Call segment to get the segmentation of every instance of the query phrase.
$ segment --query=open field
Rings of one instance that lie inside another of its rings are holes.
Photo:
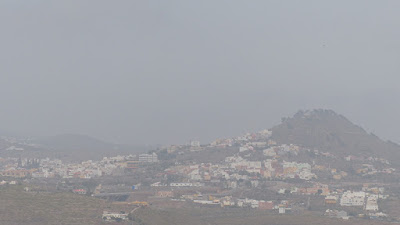
[[[104,201],[89,197],[68,193],[46,193],[24,192],[21,187],[16,187],[8,188],[0,187],[0,225],[23,225],[27,224],[32,225],[52,225],[56,224],[65,225],[73,224],[86,225],[99,224],[101,221],[101,216],[103,209],[106,205]]]
[[[103,210],[117,211],[121,210],[130,211],[130,208],[124,208],[95,198],[69,193],[48,193],[24,192],[22,186],[15,186],[11,187],[0,187],[0,225],[79,225],[112,224],[103,222],[101,216]],[[308,225],[313,224],[336,225],[383,225],[392,223],[376,221],[356,219],[345,220],[324,218],[317,213],[306,212],[305,214],[297,215],[290,214],[284,215],[280,215],[265,211],[233,208],[226,209],[214,208],[183,208],[179,209],[167,208],[156,208],[151,206],[144,208],[139,208],[134,211],[135,222],[128,222],[114,223],[122,225],[126,224],[145,225],[240,225],[244,224],[255,225]]]
[[[185,209],[155,209],[148,208],[136,210],[134,214],[138,218],[140,218],[141,224],[150,225],[168,224],[181,225],[199,225],[203,224],[210,225],[242,225],[244,224],[253,225],[317,225],[321,224],[328,225],[376,225],[393,224],[386,222],[375,221],[356,219],[345,220],[337,219],[329,219],[316,214],[308,213],[300,215],[282,215],[267,213],[262,211],[235,209],[213,209],[207,208]]]

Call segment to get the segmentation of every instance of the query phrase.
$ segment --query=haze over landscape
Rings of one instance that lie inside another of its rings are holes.
[[[207,143],[217,137],[227,137],[276,125],[282,116],[290,116],[300,109],[326,108],[334,110],[384,139],[400,142],[398,131],[400,107],[395,103],[400,94],[398,77],[400,52],[399,1],[311,1],[303,2],[251,1],[139,1],[30,1],[26,2],[6,0],[0,2],[0,25],[2,29],[0,39],[0,100],[1,104],[0,121],[2,132],[38,136],[48,136],[67,133],[85,134],[110,142],[140,145],[185,143],[195,138]]]
[[[1,0],[0,8],[0,225],[113,225],[271,225],[385,225],[400,224],[400,107],[397,103],[400,65],[400,1],[390,0],[320,1],[314,0],[292,1],[238,1],[234,0],[202,1],[177,0],[163,1],[94,0],[80,1],[23,1]]]

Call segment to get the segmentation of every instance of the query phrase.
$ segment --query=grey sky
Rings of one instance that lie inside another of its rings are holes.
[[[47,135],[63,133],[80,133],[119,143],[149,144],[184,143],[193,138],[208,141],[214,138],[239,134],[245,131],[271,127],[279,122],[281,117],[291,115],[300,109],[323,108],[333,109],[381,137],[399,142],[400,108],[398,104],[400,62],[400,0],[386,1],[221,1],[109,1],[104,0],[82,1],[25,1],[1,0],[0,5],[0,125],[0,130],[15,131],[38,135]]]

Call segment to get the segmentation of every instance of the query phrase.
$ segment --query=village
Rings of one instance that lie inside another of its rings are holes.
[[[3,179],[0,185],[26,185],[25,191],[43,191],[43,183],[46,183],[46,191],[67,191],[83,195],[87,195],[111,201],[118,205],[146,207],[150,205],[160,207],[196,207],[243,208],[254,210],[263,210],[267,213],[285,214],[290,213],[299,213],[309,210],[319,211],[322,216],[347,220],[353,218],[388,220],[393,219],[392,215],[387,214],[380,204],[390,199],[392,193],[386,191],[386,184],[371,183],[367,180],[374,176],[397,176],[396,170],[387,159],[370,156],[338,156],[330,153],[291,144],[279,144],[271,139],[272,131],[264,130],[258,132],[250,133],[234,138],[218,139],[208,145],[201,145],[199,141],[192,141],[188,144],[161,147],[151,152],[133,155],[106,157],[98,161],[90,160],[74,163],[64,163],[59,159],[0,158],[0,175]],[[105,221],[127,220],[129,214],[105,211],[103,217]],[[216,157],[206,156],[217,153]],[[347,169],[351,163],[351,169]]]

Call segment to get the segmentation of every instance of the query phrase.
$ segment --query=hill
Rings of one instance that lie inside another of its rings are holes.
[[[105,156],[115,156],[119,154],[123,154],[125,155],[138,153],[147,151],[147,147],[143,146],[136,146],[116,144],[106,142],[86,135],[74,134],[64,134],[52,136],[27,138],[12,136],[0,136],[0,157],[29,157],[27,158],[55,157],[63,160],[72,161],[90,160],[88,159],[98,160]]]
[[[39,138],[34,141],[39,144],[42,149],[47,150],[56,154],[62,155],[67,158],[70,158],[76,160],[82,160],[91,159],[96,160],[100,159],[105,156],[114,156],[118,154],[134,154],[146,151],[146,147],[140,146],[134,146],[115,144],[106,142],[86,135],[74,134],[64,134],[60,135]]]
[[[37,143],[47,148],[50,148],[56,151],[61,151],[65,150],[74,151],[80,151],[85,149],[90,150],[94,150],[99,151],[108,150],[118,147],[114,145],[97,139],[86,135],[72,134],[63,134],[54,136],[38,138]]]
[[[272,138],[280,144],[295,144],[313,149],[334,153],[341,156],[354,155],[381,157],[391,159],[393,163],[400,165],[400,146],[391,142],[385,142],[373,134],[368,133],[362,128],[354,124],[343,116],[338,114],[331,110],[324,110],[323,109],[308,111],[300,111],[290,118],[283,118],[281,124],[272,128]]]

